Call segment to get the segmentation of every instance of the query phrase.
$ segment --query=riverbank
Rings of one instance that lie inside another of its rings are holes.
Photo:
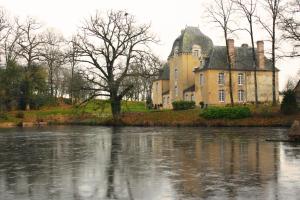
[[[252,116],[248,118],[231,120],[227,119],[217,119],[209,120],[199,117],[200,109],[185,110],[181,111],[165,110],[158,111],[154,110],[151,111],[144,109],[142,104],[132,103],[122,113],[118,122],[114,122],[108,109],[97,110],[91,106],[83,108],[75,108],[70,106],[47,108],[36,111],[18,111],[7,113],[7,119],[0,121],[0,128],[9,128],[18,126],[25,127],[52,125],[100,125],[111,126],[115,125],[124,126],[179,126],[228,127],[290,127],[294,120],[300,120],[300,113],[292,115],[284,115],[279,112],[277,108],[268,108],[252,109]]]

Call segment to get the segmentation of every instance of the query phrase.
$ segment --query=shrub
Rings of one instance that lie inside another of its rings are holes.
[[[24,112],[20,111],[16,113],[15,117],[18,118],[23,119],[24,117]]]
[[[238,106],[240,107],[211,107],[204,110],[200,113],[200,116],[204,117],[206,119],[237,119],[246,118],[251,116],[251,112],[249,108],[247,107],[242,107]]]
[[[7,114],[0,111],[0,119],[4,120],[8,120],[8,115]]]
[[[193,101],[174,101],[173,103],[172,101],[173,109],[176,110],[185,110],[195,108],[195,102]]]
[[[297,108],[296,94],[295,93],[293,90],[288,90],[284,92],[284,95],[283,100],[281,104],[281,112],[288,115],[289,114],[291,114],[296,113],[298,109]]]

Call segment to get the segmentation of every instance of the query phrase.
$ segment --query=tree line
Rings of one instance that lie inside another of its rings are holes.
[[[55,104],[61,101],[72,103],[83,103],[96,98],[108,98],[111,104],[113,116],[117,117],[121,110],[121,99],[142,100],[151,101],[152,81],[157,75],[162,62],[151,52],[150,45],[157,42],[156,36],[150,32],[150,25],[144,24],[138,24],[133,16],[123,11],[109,11],[105,13],[98,12],[86,19],[77,32],[70,39],[66,39],[63,35],[51,29],[46,29],[35,19],[29,17],[22,21],[17,17],[10,19],[3,8],[0,14],[0,50],[1,54],[0,83],[0,110],[24,109],[25,110],[36,109],[44,105]]]
[[[0,56],[2,64],[0,70],[0,110],[25,109],[27,110],[60,101],[68,101],[72,103],[87,102],[92,99],[99,98],[109,99],[113,116],[117,119],[121,111],[121,103],[122,99],[145,100],[151,104],[151,94],[152,82],[157,76],[162,63],[159,58],[152,53],[151,46],[158,42],[156,35],[152,33],[150,24],[139,24],[135,17],[124,11],[97,12],[86,18],[72,38],[67,39],[61,34],[51,29],[46,29],[35,19],[29,17],[24,20],[14,17],[9,17],[3,8],[0,13]],[[258,105],[257,76],[256,78],[257,62],[254,44],[255,36],[254,26],[261,26],[269,36],[272,46],[271,56],[272,66],[273,104],[276,105],[275,76],[275,69],[277,57],[278,39],[282,38],[293,42],[294,50],[287,56],[294,57],[299,56],[297,48],[299,47],[299,19],[300,5],[299,0],[292,0],[288,1],[280,0],[214,0],[209,5],[205,13],[222,29],[227,48],[227,53],[231,104],[233,105],[231,71],[233,65],[231,52],[229,50],[228,39],[236,30],[248,32],[252,47],[255,89],[255,101]],[[235,23],[238,18],[246,21],[247,27],[235,27]],[[258,16],[257,11],[258,6],[262,7],[267,13],[263,16]],[[277,31],[281,29],[284,33],[279,38]]]

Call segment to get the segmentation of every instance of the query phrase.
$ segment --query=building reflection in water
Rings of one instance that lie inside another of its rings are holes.
[[[272,129],[250,128],[245,129],[229,128],[116,128],[105,127],[52,127],[45,130],[19,129],[3,130],[0,136],[0,199],[40,199],[56,199],[60,200],[77,199],[197,199],[296,199],[300,194],[300,146],[280,143],[269,143],[264,140],[269,137],[281,137],[285,130],[281,129]]]

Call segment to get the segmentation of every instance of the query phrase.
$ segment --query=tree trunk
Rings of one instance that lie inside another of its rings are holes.
[[[254,39],[253,32],[252,21],[249,21],[250,25],[250,31],[252,47],[252,53],[254,69],[254,81],[255,97],[255,104],[257,108],[258,106],[258,96],[257,79],[257,69],[258,63],[257,65],[257,60],[255,52]]]
[[[276,79],[275,74],[275,70],[276,60],[275,49],[276,29],[275,31],[276,25],[276,19],[274,20],[273,18],[273,29],[272,46],[272,92],[273,98],[272,105],[275,106],[277,104],[276,99],[276,88],[275,77]]]
[[[229,47],[227,33],[226,31],[224,32],[226,44],[227,54],[228,65],[229,75],[229,84],[230,100],[231,106],[234,106],[233,96],[232,85],[232,63],[233,65],[231,57],[229,53]]]
[[[111,109],[114,120],[117,121],[119,120],[119,118],[121,111],[121,102],[120,98],[116,97],[111,97]]]

